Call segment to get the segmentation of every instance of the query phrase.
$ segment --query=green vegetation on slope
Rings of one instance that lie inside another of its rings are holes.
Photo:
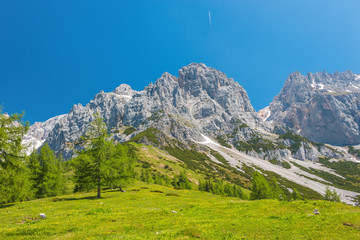
[[[228,147],[226,148],[231,148],[231,145],[228,143],[226,141],[222,136],[217,136],[217,138],[216,138],[218,143],[222,145],[223,146]]]
[[[342,204],[323,201],[303,201],[281,202],[274,200],[243,201],[237,198],[223,197],[199,191],[176,190],[161,186],[138,183],[134,186],[126,190],[125,194],[118,191],[106,191],[101,199],[93,198],[94,193],[80,194],[75,194],[54,198],[49,198],[6,205],[0,208],[0,239],[199,239],[358,239],[360,232],[360,208],[350,206]],[[38,213],[45,213],[48,218],[41,220]],[[313,214],[314,209],[319,209],[320,215]]]
[[[160,131],[152,127],[149,128],[141,132],[135,136],[130,139],[129,142],[134,142],[139,143],[145,139],[149,141],[154,143],[155,144],[159,144],[159,142],[156,136],[156,135],[161,133]]]
[[[206,177],[204,179],[211,179],[213,178],[224,179],[237,185],[247,188],[251,185],[249,184],[249,180],[244,177],[239,171],[233,168],[228,165],[215,163],[204,153],[199,152],[192,149],[192,150],[187,149],[183,149],[179,147],[172,147],[168,146],[163,148],[171,155],[185,163],[185,167]],[[215,150],[213,153],[216,155]]]
[[[131,134],[136,131],[137,131],[136,128],[135,128],[131,126],[127,128],[126,128],[123,133],[127,136]]]
[[[306,168],[297,163],[293,161],[292,164],[298,167],[302,170],[312,174],[320,177],[327,181],[331,182],[333,186],[343,189],[349,190],[351,191],[360,192],[360,177],[359,168],[360,164],[348,161],[338,161],[330,162],[328,158],[319,158],[319,162],[325,166],[335,170],[335,172],[345,177],[345,179],[331,173],[316,169],[312,168]]]
[[[321,143],[316,143],[308,139],[296,134],[292,132],[289,131],[284,134],[280,135],[279,134],[279,139],[287,139],[293,141],[292,145],[289,148],[292,154],[294,154],[298,151],[301,146],[302,142],[306,142],[315,146],[319,149],[321,149],[319,148],[325,145]]]
[[[236,148],[240,151],[243,151],[247,153],[252,150],[258,153],[263,152],[265,152],[270,150],[274,150],[278,148],[273,142],[267,139],[262,138],[258,137],[256,137],[244,142],[246,141],[239,141],[235,143]]]
[[[291,167],[291,166],[288,162],[284,161],[276,160],[278,159],[274,158],[270,160],[269,161],[269,162],[275,165],[277,165],[287,169],[290,169]]]
[[[360,149],[356,149],[352,146],[348,146],[348,151],[349,153],[354,155],[358,157],[359,159],[360,157]]]

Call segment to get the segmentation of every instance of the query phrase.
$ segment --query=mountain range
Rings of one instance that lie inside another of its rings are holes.
[[[289,76],[280,92],[269,106],[257,112],[253,108],[246,92],[243,87],[220,71],[200,63],[192,63],[179,70],[178,77],[165,73],[153,84],[151,83],[141,91],[135,91],[128,85],[122,84],[112,92],[99,92],[85,107],[80,104],[74,105],[68,114],[60,115],[43,122],[33,124],[24,139],[24,143],[30,145],[29,151],[41,147],[45,142],[58,154],[62,154],[66,160],[72,157],[75,141],[85,133],[96,112],[100,113],[113,137],[120,142],[134,141],[155,147],[171,153],[170,149],[176,148],[192,150],[206,154],[211,160],[229,166],[238,174],[242,174],[249,168],[259,170],[265,174],[271,172],[283,179],[282,184],[286,186],[294,184],[323,194],[328,186],[341,194],[343,200],[353,204],[355,196],[360,195],[359,181],[360,171],[357,152],[358,146],[354,146],[351,151],[345,146],[360,144],[360,76],[349,72],[329,74],[325,72],[305,75],[295,72]],[[220,154],[225,162],[219,162],[214,156],[214,151]],[[344,170],[347,166],[356,171],[349,173]]]

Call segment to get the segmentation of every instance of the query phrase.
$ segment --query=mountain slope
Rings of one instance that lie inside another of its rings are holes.
[[[201,132],[213,134],[221,129],[227,129],[229,122],[240,119],[253,126],[263,124],[251,105],[245,90],[236,82],[217,70],[207,67],[203,64],[197,64],[193,63],[179,70],[179,77],[177,78],[167,73],[163,74],[155,83],[148,86],[142,91],[133,91],[129,85],[121,84],[114,92],[106,93],[102,91],[93,98],[87,106],[76,105],[57,123],[49,134],[41,139],[46,141],[56,152],[63,151],[65,157],[69,158],[71,154],[68,144],[73,142],[85,133],[88,125],[92,118],[94,112],[100,112],[110,130],[113,130],[116,139],[123,142],[131,137],[118,132],[125,126],[133,126],[139,131],[154,127],[169,135],[182,141],[201,140]]]
[[[75,141],[86,132],[95,112],[99,112],[116,140],[120,142],[135,142],[156,147],[178,159],[186,168],[202,176],[193,179],[213,178],[224,179],[248,188],[252,171],[261,170],[269,179],[273,176],[278,178],[284,190],[295,188],[308,197],[320,198],[327,185],[339,191],[346,202],[353,203],[353,198],[360,192],[359,181],[360,173],[356,172],[347,173],[344,169],[349,170],[359,168],[354,156],[341,149],[324,144],[320,144],[307,139],[269,121],[264,122],[254,110],[245,90],[236,82],[219,71],[201,64],[193,63],[180,69],[178,77],[165,73],[153,84],[149,84],[143,91],[135,91],[128,85],[122,84],[112,92],[106,93],[101,91],[85,106],[75,104],[68,114],[62,115],[42,124],[33,125],[27,137],[29,139],[37,137],[36,133],[43,127],[44,134],[37,138],[40,143],[45,142],[58,154],[62,153],[66,160],[72,156]],[[274,109],[265,113],[269,119],[280,115]],[[304,80],[300,75],[296,75],[300,80]],[[293,103],[296,99],[287,101]],[[313,165],[307,163],[312,160]]]

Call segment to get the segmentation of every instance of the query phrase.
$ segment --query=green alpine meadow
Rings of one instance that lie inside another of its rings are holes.
[[[106,190],[102,193],[102,198],[96,198],[96,192],[81,193],[3,205],[0,211],[0,239],[7,239],[315,239],[358,239],[360,235],[360,208],[344,204],[319,200],[315,201],[301,200],[296,201],[260,200],[250,201],[232,197],[226,197],[204,192],[171,188],[158,185],[136,182],[132,187],[124,188],[125,192]],[[38,213],[46,213],[46,218],[41,218]],[[318,209],[319,214],[314,214],[314,209]]]
[[[360,240],[360,62],[359,1],[214,0],[138,0],[126,1],[70,0],[0,1],[0,240],[62,240],[149,239],[258,240]]]

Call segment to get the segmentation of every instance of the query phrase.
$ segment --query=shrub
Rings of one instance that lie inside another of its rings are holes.
[[[127,128],[126,128],[123,133],[128,136],[129,135],[136,131],[137,131],[137,129],[131,126]]]
[[[324,200],[334,202],[340,202],[341,200],[340,195],[334,190],[332,191],[327,187],[324,198]]]
[[[220,145],[224,146],[228,148],[231,148],[231,145],[227,143],[225,139],[221,136],[217,136],[217,138],[216,138],[219,144],[222,144]]]

